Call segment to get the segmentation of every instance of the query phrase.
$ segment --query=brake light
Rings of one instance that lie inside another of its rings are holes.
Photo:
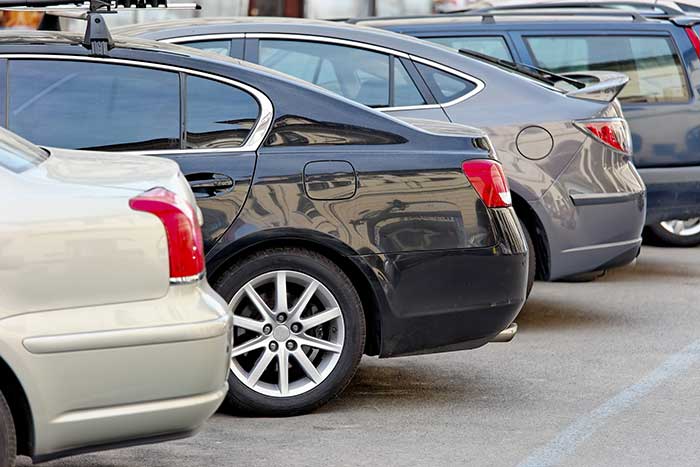
[[[505,207],[511,206],[512,202],[508,183],[502,168],[501,164],[493,160],[480,159],[463,162],[462,167],[464,173],[486,206],[490,208]]]
[[[165,227],[169,256],[170,278],[172,282],[181,283],[194,281],[200,279],[205,267],[203,243],[202,235],[194,208],[185,200],[165,188],[157,187],[143,193],[129,201],[129,205],[133,210],[146,212],[157,216]]]
[[[694,48],[697,56],[700,58],[700,39],[697,34],[692,27],[686,27],[685,29],[686,33]]]
[[[631,155],[632,151],[631,135],[627,124],[625,120],[620,118],[606,118],[602,119],[596,119],[573,122],[581,131],[614,150],[622,153],[626,155]]]

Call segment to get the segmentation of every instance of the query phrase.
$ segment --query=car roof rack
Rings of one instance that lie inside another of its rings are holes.
[[[670,17],[687,15],[687,13],[680,9],[669,5],[661,4],[651,1],[647,2],[641,1],[608,1],[592,2],[570,1],[563,1],[559,2],[535,3],[512,4],[500,6],[496,6],[480,9],[469,9],[446,13],[448,15],[462,13],[478,13],[515,10],[544,10],[589,9],[598,9],[614,11],[632,12],[649,17]]]
[[[87,20],[87,26],[82,45],[90,50],[93,55],[104,56],[114,47],[114,43],[106,23],[102,15],[107,14],[115,14],[118,10],[133,11],[146,8],[200,10],[201,6],[196,3],[172,3],[168,6],[168,0],[88,0],[84,1],[68,0],[0,0],[0,9],[6,10],[29,11],[39,11],[56,16]]]
[[[569,7],[565,8],[553,7],[547,9],[544,3],[540,8],[531,8],[532,4],[511,10],[504,7],[492,7],[481,9],[466,10],[454,12],[428,15],[394,16],[378,17],[359,17],[346,20],[348,24],[356,24],[364,22],[404,20],[436,18],[459,17],[471,18],[481,17],[483,23],[495,23],[495,18],[499,16],[503,17],[512,16],[530,17],[545,16],[565,16],[612,17],[629,18],[637,22],[642,22],[648,19],[661,19],[668,18],[667,14],[660,13],[654,14],[650,13],[644,13],[634,10],[630,10],[610,8],[601,8],[596,4],[581,8]]]

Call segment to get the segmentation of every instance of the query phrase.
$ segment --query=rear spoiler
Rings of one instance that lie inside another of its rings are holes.
[[[611,102],[617,97],[630,80],[626,75],[614,72],[598,71],[582,71],[580,72],[574,72],[562,73],[562,75],[587,84],[583,88],[572,90],[567,92],[567,96],[582,99],[605,102]]]

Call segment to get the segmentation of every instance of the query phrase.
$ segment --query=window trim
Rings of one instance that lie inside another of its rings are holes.
[[[0,54],[0,59],[47,60],[77,61],[136,66],[143,68],[156,69],[196,76],[220,82],[238,88],[251,94],[258,102],[260,109],[260,113],[255,124],[247,138],[241,146],[232,148],[192,149],[182,149],[131,151],[120,151],[121,154],[172,155],[224,153],[241,152],[256,152],[263,144],[273,122],[274,109],[270,99],[262,92],[246,84],[218,75],[188,68],[129,59],[105,58],[76,55],[60,55],[21,53]],[[180,96],[184,90],[180,89]]]
[[[574,32],[551,33],[535,31],[528,31],[520,35],[520,39],[526,50],[533,65],[538,66],[538,61],[527,38],[561,38],[572,37],[576,38],[597,37],[649,37],[664,38],[670,41],[671,50],[678,62],[685,83],[688,99],[684,101],[674,102],[637,102],[627,103],[620,99],[620,104],[626,107],[655,106],[663,106],[686,105],[694,100],[695,96],[695,92],[688,72],[688,68],[683,58],[683,55],[673,35],[667,31],[655,31],[635,32],[617,31],[610,33],[593,32],[586,30],[582,30]]]
[[[410,106],[384,107],[378,107],[374,110],[385,111],[393,111],[446,108],[460,103],[472,97],[482,91],[485,87],[485,83],[479,79],[455,69],[424,58],[385,47],[347,39],[292,33],[225,33],[221,34],[204,34],[197,36],[185,36],[176,38],[163,39],[163,42],[177,44],[193,41],[193,37],[197,40],[212,40],[212,38],[224,39],[229,38],[241,38],[257,40],[264,39],[283,39],[313,42],[320,42],[347,46],[381,53],[422,63],[471,82],[475,85],[474,89],[468,93],[444,104],[426,104]]]

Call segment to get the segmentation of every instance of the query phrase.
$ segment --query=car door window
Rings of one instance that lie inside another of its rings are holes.
[[[438,103],[443,104],[459,98],[473,91],[477,85],[473,82],[438,69],[434,67],[420,63],[416,63],[416,67],[427,84]]]
[[[598,70],[621,72],[629,77],[630,81],[618,98],[625,103],[672,103],[687,102],[689,98],[689,91],[685,74],[679,57],[675,50],[671,38],[663,36],[595,36],[574,36],[526,37],[525,40],[537,66],[558,73],[575,71]]]
[[[385,107],[390,105],[390,59],[388,55],[363,49],[340,45],[305,41],[281,40],[263,40],[259,42],[259,61],[262,65],[315,84],[371,107]]]
[[[182,43],[183,45],[218,54],[220,55],[229,56],[231,52],[231,41],[227,39],[227,40],[198,41]]]
[[[197,149],[218,148],[233,148],[242,146],[254,127],[260,113],[258,101],[244,90],[219,82],[198,77],[188,76],[186,86],[186,132],[185,143],[187,148]]]
[[[512,55],[504,38],[499,36],[455,36],[451,37],[428,37],[423,39],[452,48],[456,50],[465,49],[473,51],[500,59],[509,61],[513,61]]]
[[[426,103],[423,97],[406,69],[399,59],[395,57],[394,62],[394,73],[393,80],[394,91],[392,107],[396,107],[422,105]]]
[[[38,145],[77,149],[95,149],[111,151],[128,150],[153,150],[176,149],[180,148],[180,98],[179,75],[175,73],[132,66],[87,62],[55,60],[14,60],[9,63],[9,99],[8,128]]]

